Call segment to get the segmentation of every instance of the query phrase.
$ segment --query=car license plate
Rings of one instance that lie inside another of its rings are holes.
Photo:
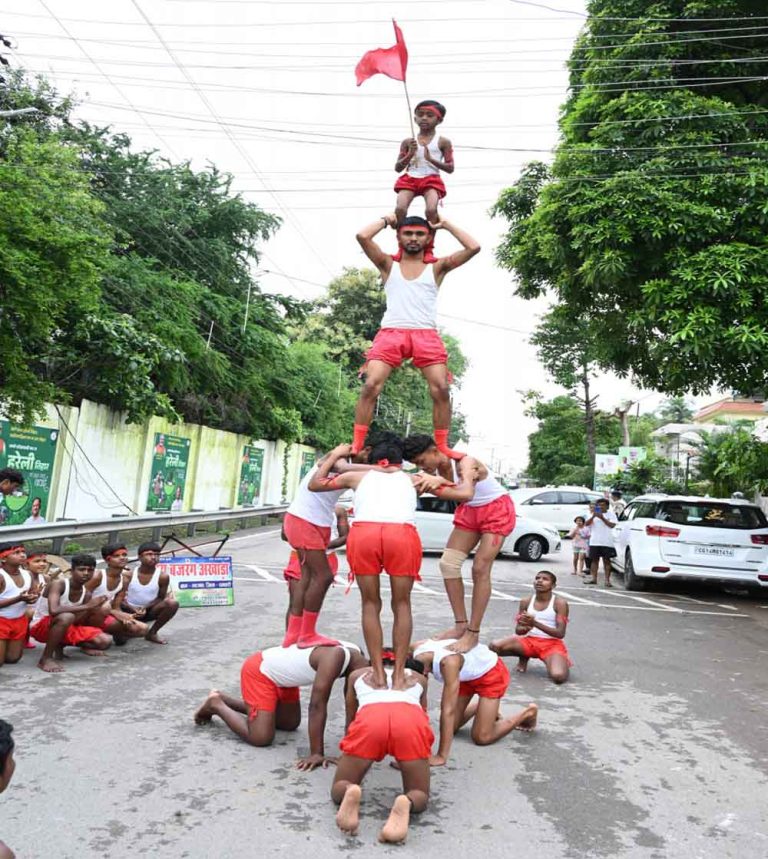
[[[694,546],[694,554],[710,556],[725,557],[733,557],[735,553],[733,548],[710,546]]]

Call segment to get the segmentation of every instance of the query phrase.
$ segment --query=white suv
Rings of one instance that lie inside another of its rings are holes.
[[[759,506],[746,501],[698,497],[653,495],[635,497],[623,511],[613,532],[617,553],[615,564],[623,573],[625,587],[630,590],[642,590],[651,579],[687,579],[734,582],[768,588],[768,521]]]
[[[579,516],[587,517],[589,513],[589,504],[603,498],[602,494],[584,487],[572,486],[531,488],[513,490],[509,493],[514,502],[518,513],[543,522],[561,532],[566,532],[574,527],[574,517]]]

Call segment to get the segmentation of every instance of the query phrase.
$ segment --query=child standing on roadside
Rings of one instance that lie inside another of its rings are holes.
[[[575,524],[567,536],[572,540],[573,562],[573,566],[572,575],[582,575],[587,552],[590,530],[585,524],[585,518],[581,516],[577,516],[574,520]]]

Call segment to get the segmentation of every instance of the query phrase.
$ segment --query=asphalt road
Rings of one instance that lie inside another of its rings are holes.
[[[523,676],[514,673],[504,710],[535,700],[540,706],[539,729],[531,735],[515,732],[494,746],[479,748],[460,735],[448,766],[434,774],[432,806],[413,824],[406,848],[380,846],[375,839],[398,787],[399,775],[384,764],[374,767],[365,784],[360,833],[350,840],[337,831],[328,794],[332,771],[301,773],[292,768],[297,754],[307,751],[306,729],[279,737],[271,749],[250,749],[219,723],[197,728],[191,715],[211,687],[237,692],[241,660],[253,650],[280,643],[286,594],[280,573],[286,552],[274,528],[238,535],[229,545],[236,562],[236,607],[183,610],[169,627],[167,648],[136,641],[97,660],[74,652],[63,675],[45,675],[35,668],[36,654],[28,650],[21,664],[0,669],[0,715],[15,724],[18,772],[8,791],[0,797],[0,836],[24,859],[84,859],[114,855],[177,857],[291,856],[295,859],[379,855],[403,848],[424,858],[461,856],[634,857],[733,857],[763,859],[768,853],[765,801],[768,791],[768,601],[716,591],[664,588],[662,593],[632,594],[585,587],[570,575],[570,555],[538,565],[499,561],[484,636],[493,638],[511,629],[518,597],[529,592],[534,571],[545,566],[556,570],[572,608],[567,640],[575,664],[570,682],[555,688],[538,662]],[[421,637],[444,627],[450,618],[434,555],[424,560],[424,580],[413,595],[415,634]],[[360,642],[358,594],[335,586],[328,596],[322,629]],[[331,699],[326,749],[334,749],[344,730],[341,685]],[[438,689],[430,689],[431,713],[436,724]]]

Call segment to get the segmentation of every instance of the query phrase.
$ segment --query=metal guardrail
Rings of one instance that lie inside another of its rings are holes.
[[[146,529],[152,529],[152,539],[159,540],[163,528],[186,526],[188,536],[194,536],[196,525],[215,522],[217,530],[223,530],[225,523],[284,514],[288,508],[287,504],[258,507],[249,507],[180,513],[154,513],[135,516],[121,516],[104,519],[82,520],[65,520],[33,526],[12,526],[0,528],[0,542],[17,540],[24,542],[51,540],[53,553],[61,554],[65,539],[97,534],[108,534],[107,542],[117,542],[119,532]]]

